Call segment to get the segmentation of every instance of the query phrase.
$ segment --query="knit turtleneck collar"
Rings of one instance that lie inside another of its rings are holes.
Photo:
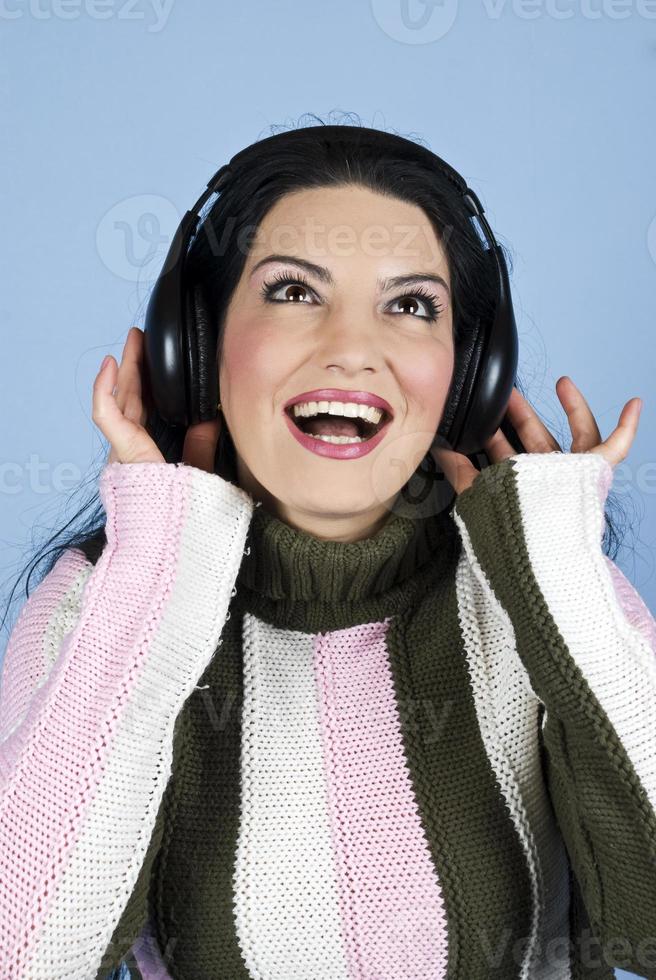
[[[446,511],[424,518],[412,519],[391,511],[382,527],[373,536],[354,542],[325,541],[289,525],[259,506],[254,509],[249,530],[246,550],[237,578],[238,606],[275,625],[309,632],[326,631],[378,620],[401,611],[447,570],[455,555],[457,536],[451,516]]]

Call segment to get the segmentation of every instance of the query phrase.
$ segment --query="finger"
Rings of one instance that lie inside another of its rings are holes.
[[[118,367],[113,356],[109,355],[109,360],[103,369],[97,375],[93,386],[92,409],[92,419],[113,448],[110,454],[112,461],[117,458],[116,453],[123,457],[128,458],[137,433],[134,423],[126,419],[118,405],[113,393],[118,375]]]
[[[135,418],[144,426],[147,419],[147,407],[148,389],[144,382],[144,346],[145,342],[144,331],[135,326],[131,328],[134,357],[134,377],[135,381],[133,391]]]
[[[527,452],[539,453],[560,450],[559,444],[544,424],[528,401],[523,397],[517,388],[513,386],[507,409],[508,417]]]
[[[183,462],[207,472],[214,472],[214,461],[221,423],[221,419],[218,417],[214,419],[198,423],[189,427],[185,436],[183,451]]]
[[[436,461],[443,471],[449,483],[457,494],[461,493],[473,480],[479,472],[466,455],[444,447],[433,445],[430,450]]]
[[[620,416],[617,427],[606,440],[588,451],[601,454],[614,466],[626,458],[628,454],[636,434],[642,405],[642,401],[639,397],[635,397],[625,404]]]
[[[556,382],[556,390],[560,401],[567,415],[572,437],[571,452],[585,452],[602,443],[602,437],[594,416],[584,396],[569,376],[563,376]]]
[[[142,360],[143,332],[136,327],[131,327],[124,345],[121,362],[119,367],[116,397],[118,406],[125,416],[136,423],[145,424],[145,412],[143,404],[141,364]]]
[[[143,334],[137,327],[130,327],[123,347],[119,369],[119,383],[124,384],[129,383],[139,392],[141,384],[141,376],[139,368],[142,356]]]
[[[484,443],[485,450],[491,462],[498,462],[517,454],[516,450],[512,445],[500,428]]]
[[[436,463],[443,472],[451,486],[455,489],[455,482],[457,478],[457,466],[454,457],[458,454],[451,449],[448,440],[440,435],[436,435],[432,444],[429,448],[429,451]]]

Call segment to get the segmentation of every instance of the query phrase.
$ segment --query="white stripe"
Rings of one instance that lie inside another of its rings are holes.
[[[242,778],[241,815],[234,881],[236,932],[250,976],[256,980],[283,977],[287,980],[346,980],[349,976],[342,935],[337,876],[333,853],[313,663],[313,635],[274,627],[246,613],[243,630],[244,686],[241,773]]]
[[[5,712],[2,696],[0,699],[0,744],[8,739],[23,721],[30,705],[30,699],[46,683],[66,635],[73,629],[79,617],[83,588],[94,568],[90,561],[81,567],[72,583],[57,601],[49,616],[45,628],[42,618],[34,619],[34,606],[26,603],[24,608],[30,624],[26,632],[17,624],[16,637],[20,636],[20,649],[25,652],[26,665],[16,661],[16,654],[12,649],[12,673],[23,674],[27,671],[32,671],[24,680],[23,688],[24,700],[18,703],[15,694]],[[39,585],[40,593],[37,598],[37,589],[30,597],[40,605],[50,601],[48,576]],[[77,564],[86,562],[82,555],[69,551],[60,556],[58,562]],[[39,654],[32,648],[32,644],[42,647]]]
[[[51,621],[48,625],[43,638],[44,659],[49,671],[56,659],[64,638],[74,627],[79,616],[83,588],[95,566],[89,561],[81,570],[69,589],[62,598],[56,609]]]
[[[53,951],[61,952],[62,969],[57,971],[57,980],[88,980],[95,977],[121,914],[133,890],[149,844],[164,789],[171,773],[173,732],[175,719],[215,651],[227,613],[231,592],[242,558],[252,505],[243,492],[214,475],[194,470],[175,577],[157,633],[153,637],[140,677],[119,723],[103,777],[47,916],[46,925],[37,942],[30,968],[22,980],[52,980]]]
[[[458,612],[478,722],[485,748],[505,799],[525,855],[532,891],[531,930],[520,972],[520,980],[571,980],[568,943],[570,937],[568,858],[559,828],[554,820],[540,764],[538,715],[539,701],[531,686],[528,675],[517,653],[513,627],[506,612],[495,596],[473,552],[470,539],[462,519],[454,512],[454,517],[464,544],[456,572]],[[563,937],[565,942],[549,948],[550,940]]]
[[[547,465],[538,457],[532,461],[530,454],[518,461],[515,473],[528,556],[539,587],[571,657],[577,665],[618,735],[645,790],[652,808],[656,808],[656,655],[644,633],[628,620],[617,597],[606,557],[601,549],[604,515],[599,489],[608,474],[608,464],[601,456],[589,453],[548,457]]]

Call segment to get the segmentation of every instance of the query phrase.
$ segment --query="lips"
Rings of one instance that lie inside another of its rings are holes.
[[[283,415],[289,430],[298,443],[313,454],[338,460],[355,460],[367,455],[379,444],[384,437],[390,424],[389,419],[381,425],[379,429],[372,437],[361,443],[332,444],[305,434],[292,420],[287,410]]]
[[[322,388],[303,392],[288,400],[283,407],[283,414],[290,431],[296,440],[305,448],[318,455],[335,459],[357,459],[370,453],[384,437],[394,415],[391,405],[382,397],[367,391],[330,388]],[[298,403],[310,401],[332,401],[351,402],[375,407],[383,412],[383,416],[374,435],[360,443],[344,444],[332,444],[305,434],[295,421],[293,406]]]

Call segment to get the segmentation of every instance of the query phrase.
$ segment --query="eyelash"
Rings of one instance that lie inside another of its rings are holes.
[[[284,273],[277,273],[269,280],[262,283],[261,294],[264,300],[269,302],[288,303],[289,301],[271,299],[272,295],[285,285],[298,284],[302,285],[316,296],[313,288],[301,273],[293,275]],[[431,323],[435,322],[443,311],[443,307],[439,305],[434,296],[423,287],[419,286],[410,293],[400,295],[391,300],[390,303],[397,302],[402,299],[415,298],[419,297],[427,306],[429,314],[425,316],[414,314],[394,314],[398,315],[410,315],[417,319],[423,319]]]

